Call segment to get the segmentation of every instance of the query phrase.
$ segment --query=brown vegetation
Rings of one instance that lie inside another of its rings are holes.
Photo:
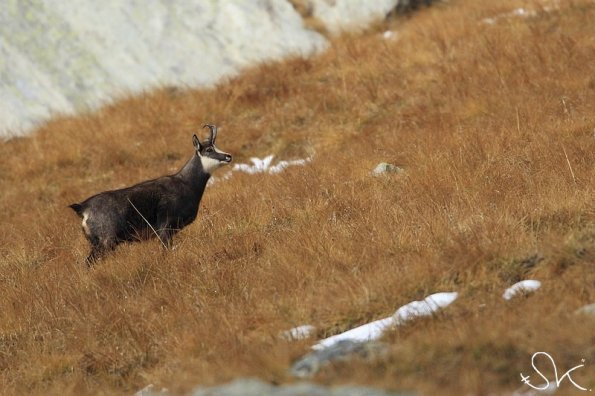
[[[490,26],[480,20],[527,4],[519,1],[479,2],[462,0],[439,5],[391,23],[397,39],[382,40],[383,25],[361,36],[337,38],[324,55],[258,67],[212,90],[165,89],[119,101],[104,110],[75,117],[55,118],[29,137],[0,144],[0,297],[0,392],[7,394],[130,393],[151,383],[181,392],[199,384],[216,384],[238,376],[256,376],[275,382],[293,381],[286,371],[292,360],[307,352],[310,341],[288,343],[277,338],[279,331],[307,322],[316,326],[320,338],[390,314],[400,305],[438,291],[459,291],[460,298],[435,318],[414,322],[385,335],[392,348],[388,358],[373,364],[354,362],[329,367],[314,379],[324,383],[356,383],[392,388],[413,388],[429,394],[480,394],[509,391],[520,386],[519,371],[530,371],[530,354],[543,350],[552,354],[562,372],[586,359],[587,366],[572,376],[579,383],[595,389],[595,320],[573,314],[574,309],[595,301],[595,3],[588,1],[569,2],[547,13],[534,2],[527,6],[539,12],[532,18],[503,18]],[[176,250],[164,253],[158,242],[126,245],[88,271],[83,262],[88,248],[77,217],[66,206],[99,191],[124,186],[178,169],[192,152],[191,136],[204,121],[220,124],[219,147],[234,154],[235,162],[272,153],[282,160],[314,155],[312,163],[274,175],[236,174],[206,190],[198,220],[175,237]],[[513,283],[530,277],[543,281],[543,287],[531,296],[504,303],[500,294]],[[375,178],[368,174],[382,160],[404,167],[407,173]],[[562,385],[569,394],[573,388],[566,380]]]

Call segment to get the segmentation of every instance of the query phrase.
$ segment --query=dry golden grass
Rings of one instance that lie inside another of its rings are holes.
[[[197,384],[215,384],[243,375],[279,382],[293,381],[286,370],[293,360],[308,351],[309,341],[290,343],[278,340],[277,332],[305,322],[317,326],[320,338],[390,314],[400,305],[438,291],[458,291],[461,298],[435,318],[413,322],[386,335],[392,351],[387,359],[374,364],[346,363],[325,369],[314,379],[324,383],[359,383],[382,387],[413,388],[429,394],[481,394],[509,391],[520,386],[519,371],[530,371],[530,354],[543,350],[552,354],[563,371],[587,359],[587,366],[572,376],[578,383],[595,389],[595,320],[573,314],[574,309],[595,300],[595,3],[578,0],[528,19],[508,18],[489,26],[478,21],[521,5],[540,10],[539,4],[518,1],[478,2],[459,0],[394,22],[398,40],[382,40],[382,25],[361,36],[336,38],[330,50],[321,56],[259,67],[210,91],[165,89],[120,101],[100,111],[76,117],[55,118],[31,136],[0,144],[1,222],[0,235],[0,392],[7,394],[93,394],[130,393],[151,383],[181,392]],[[192,153],[191,136],[204,121],[220,124],[219,147],[234,154],[236,163],[274,152],[280,160],[315,155],[311,164],[276,175],[236,174],[206,190],[198,220],[176,236],[176,250],[164,253],[157,242],[126,245],[88,271],[82,263],[88,248],[77,217],[66,206],[99,191],[120,187],[177,170]],[[544,286],[532,296],[505,303],[500,294],[513,283],[524,278],[540,279]],[[375,178],[368,173],[381,160],[404,167],[407,174]],[[573,393],[571,384],[563,382],[564,394]]]

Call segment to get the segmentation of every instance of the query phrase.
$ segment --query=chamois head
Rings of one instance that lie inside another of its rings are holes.
[[[214,125],[206,124],[202,126],[204,128],[208,127],[210,131],[210,135],[208,139],[201,143],[197,136],[193,134],[193,143],[197,154],[200,159],[204,171],[210,174],[219,167],[229,163],[232,161],[232,156],[229,154],[216,149],[215,142],[217,135],[217,127]]]

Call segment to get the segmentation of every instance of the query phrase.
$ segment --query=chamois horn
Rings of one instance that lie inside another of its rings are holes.
[[[217,134],[217,126],[210,124],[204,124],[203,126],[203,130],[206,126],[207,127],[210,129],[210,141],[213,145],[214,144]]]

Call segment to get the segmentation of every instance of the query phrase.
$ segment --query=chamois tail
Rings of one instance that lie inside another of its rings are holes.
[[[78,216],[82,218],[83,216],[82,211],[83,213],[83,207],[81,204],[76,203],[69,205],[69,207],[74,210],[77,214]]]

